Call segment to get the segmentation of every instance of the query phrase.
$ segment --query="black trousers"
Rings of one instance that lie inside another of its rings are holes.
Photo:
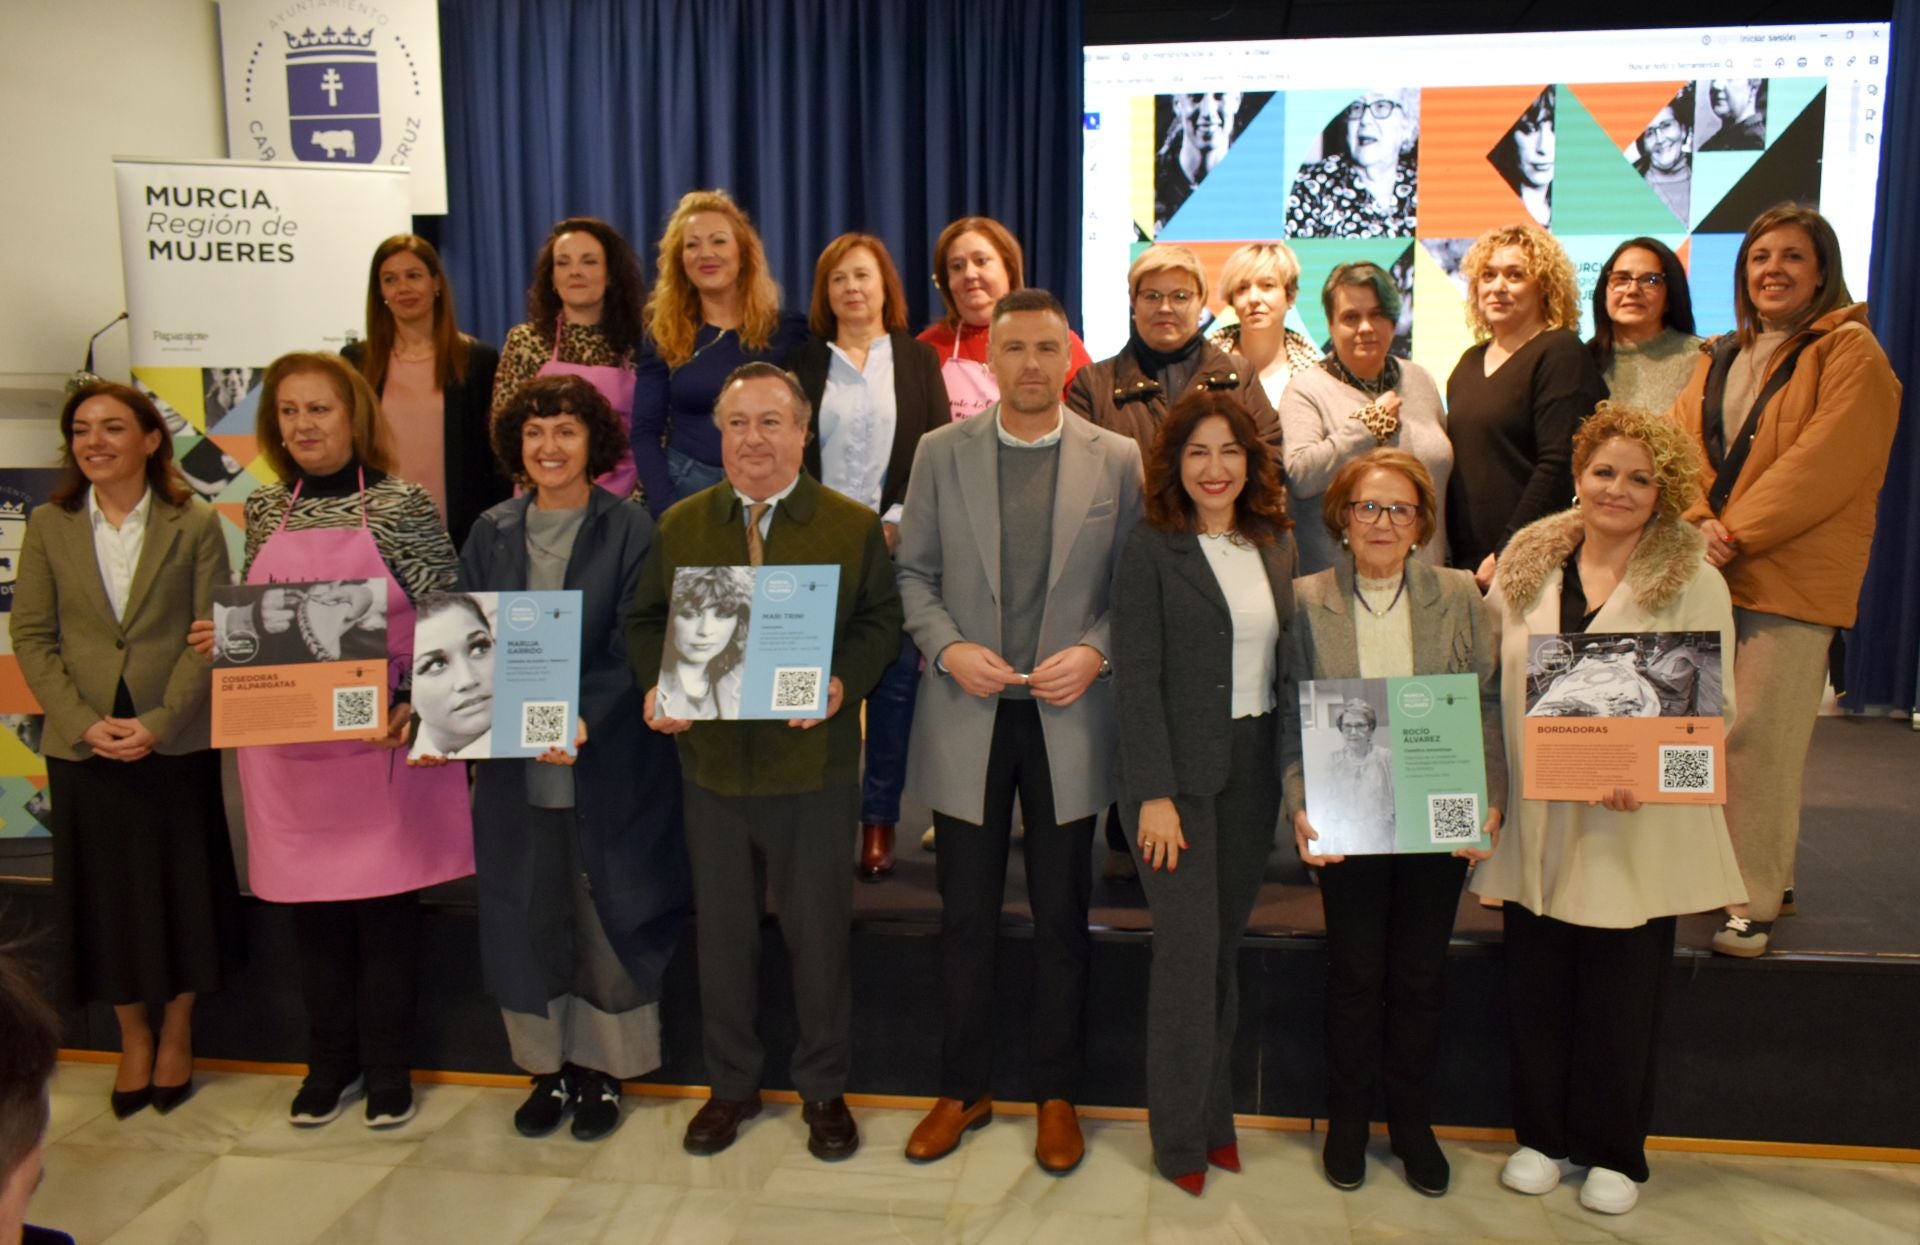
[[[941,926],[945,1022],[941,1095],[971,1102],[991,1089],[996,960],[1014,801],[1019,800],[1025,832],[1022,842],[1034,928],[1034,964],[1030,1022],[1031,1091],[1037,1101],[1078,1098],[1084,1063],[1084,1013],[1091,943],[1087,923],[1091,886],[1090,855],[1095,815],[1063,825],[1056,821],[1050,770],[1037,702],[1004,698],[998,705],[986,772],[983,822],[970,823],[934,810],[937,838],[936,877],[943,904]]]
[[[1378,1089],[1384,1084],[1389,1122],[1423,1126],[1431,1123],[1430,1086],[1441,1032],[1445,960],[1467,862],[1446,854],[1358,855],[1321,869],[1321,888],[1329,951],[1326,990],[1326,1045],[1329,1070],[1328,1110],[1330,1119],[1359,1124],[1372,1119]]]
[[[292,913],[309,1024],[309,1068],[312,1075],[345,1081],[362,1071],[409,1069],[418,961],[418,908],[416,891],[390,896],[286,905]]]
[[[1229,732],[1230,764],[1227,786],[1215,796],[1174,796],[1186,847],[1173,870],[1152,870],[1137,847],[1140,805],[1126,805],[1123,814],[1152,914],[1152,960],[1149,979],[1147,1095],[1151,1138],[1156,1169],[1170,1178],[1207,1169],[1207,1151],[1236,1142],[1230,1063],[1238,1024],[1238,950],[1264,877],[1281,797],[1279,773],[1273,763],[1279,713],[1234,719]]]
[[[769,882],[790,957],[797,1033],[790,1065],[794,1088],[806,1101],[824,1101],[844,1094],[850,1063],[851,997],[849,951],[853,859],[861,789],[855,781],[798,795],[722,796],[688,780],[683,795],[695,904],[704,1054],[715,1097],[737,1100],[754,1097],[760,1090],[765,1051],[756,1028],[762,919]]]
[[[1517,1141],[1552,1158],[1615,1170],[1639,1182],[1649,1177],[1643,1145],[1651,1123],[1658,1027],[1675,940],[1676,918],[1668,916],[1628,929],[1588,928],[1537,915],[1510,901],[1503,906],[1513,1060],[1513,1108]]]

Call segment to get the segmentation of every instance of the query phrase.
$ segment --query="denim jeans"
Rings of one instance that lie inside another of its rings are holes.
[[[687,455],[669,445],[665,450],[668,466],[669,477],[675,490],[675,501],[683,499],[721,482],[725,477],[724,469],[720,466],[708,464]]]
[[[893,825],[899,820],[909,741],[920,670],[920,654],[911,637],[903,633],[900,657],[888,667],[866,699],[866,735],[861,822]]]

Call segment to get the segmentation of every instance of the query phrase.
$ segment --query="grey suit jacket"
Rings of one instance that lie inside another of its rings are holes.
[[[1504,810],[1507,794],[1507,766],[1501,711],[1500,676],[1497,654],[1501,626],[1467,571],[1432,567],[1415,557],[1406,561],[1415,674],[1470,673],[1479,676],[1483,736],[1490,810]],[[1295,581],[1295,615],[1289,638],[1293,649],[1289,669],[1297,680],[1361,678],[1354,618],[1355,599],[1352,556],[1348,554],[1329,569]],[[1302,739],[1297,729],[1284,738],[1284,811],[1288,820],[1305,806]]]
[[[983,816],[985,774],[998,698],[971,697],[937,667],[938,655],[954,642],[971,641],[998,652],[1002,646],[998,404],[975,418],[937,429],[923,438],[916,454],[900,529],[896,573],[909,633],[926,658],[912,728],[906,790],[915,798],[950,816],[977,823]],[[1047,596],[1037,649],[1041,658],[1081,643],[1114,660],[1108,608],[1124,537],[1141,515],[1141,457],[1131,438],[1098,428],[1065,409],[1053,512]],[[1074,703],[1063,708],[1039,704],[1058,820],[1063,823],[1096,814],[1113,802],[1116,730],[1111,679],[1099,679]]]
[[[1114,603],[1115,681],[1119,712],[1122,799],[1130,804],[1177,795],[1216,795],[1227,785],[1231,746],[1234,640],[1231,610],[1196,534],[1162,532],[1144,520],[1134,527],[1123,552]],[[1270,584],[1281,632],[1278,644],[1275,692],[1283,739],[1297,735],[1298,696],[1287,665],[1290,649],[1286,634],[1294,613],[1295,544],[1290,534],[1259,550]],[[1277,753],[1271,760],[1277,774],[1282,763]]]
[[[126,682],[140,721],[155,735],[157,752],[177,755],[208,747],[210,664],[186,648],[186,635],[192,620],[211,617],[212,589],[232,582],[226,541],[217,512],[198,498],[176,508],[155,495],[123,619],[116,620],[96,558],[90,519],[84,502],[77,511],[47,503],[33,510],[24,540],[10,620],[11,637],[25,680],[45,710],[44,755],[78,761],[93,756],[83,732],[112,711],[119,682]]]

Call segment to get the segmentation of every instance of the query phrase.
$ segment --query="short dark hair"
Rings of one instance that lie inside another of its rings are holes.
[[[587,477],[591,480],[614,470],[630,443],[627,427],[598,389],[579,375],[564,374],[537,377],[520,387],[491,425],[491,443],[497,461],[509,477],[524,483],[528,478],[524,468],[523,441],[525,424],[531,419],[571,414],[584,424],[588,433]]]
[[[1665,280],[1666,292],[1663,326],[1691,336],[1695,330],[1688,277],[1684,266],[1671,248],[1654,238],[1643,236],[1630,239],[1620,244],[1607,259],[1592,292],[1592,308],[1595,331],[1588,348],[1603,374],[1610,366],[1614,355],[1614,331],[1606,307],[1607,286],[1615,265],[1627,249],[1644,249],[1655,255]]]
[[[765,361],[750,361],[734,369],[726,378],[719,390],[714,403],[713,420],[718,424],[720,400],[736,383],[759,379],[777,379],[785,384],[792,399],[796,415],[802,427],[811,430],[812,405],[797,377],[790,371]]]
[[[50,1115],[47,1087],[56,1065],[60,1030],[58,1016],[25,966],[16,957],[17,947],[0,948],[0,1185],[4,1183],[43,1139]]]
[[[1235,502],[1235,530],[1248,544],[1265,548],[1292,525],[1285,511],[1285,494],[1272,453],[1258,435],[1252,417],[1234,393],[1198,389],[1177,400],[1157,428],[1144,462],[1144,506],[1146,521],[1163,532],[1196,532],[1195,506],[1183,483],[1181,460],[1185,446],[1201,421],[1217,416],[1225,419],[1246,456],[1246,482]]]
[[[51,500],[69,511],[82,508],[91,485],[73,454],[73,425],[79,407],[94,397],[108,397],[128,408],[144,433],[160,432],[160,444],[146,462],[145,475],[147,486],[158,498],[176,507],[185,505],[193,495],[174,460],[173,436],[155,402],[139,389],[105,380],[96,380],[76,387],[64,403],[59,419],[62,440],[61,475],[50,495]]]
[[[1381,309],[1389,319],[1397,321],[1401,311],[1401,296],[1390,275],[1377,264],[1370,261],[1355,261],[1340,264],[1330,271],[1321,293],[1323,309],[1328,319],[1332,321],[1335,291],[1342,287],[1371,289],[1375,294]]]
[[[1064,307],[1057,298],[1048,291],[1037,287],[1028,287],[1013,290],[996,302],[989,320],[990,327],[1010,314],[1026,312],[1051,312],[1060,318],[1064,327],[1067,323],[1067,315]]]

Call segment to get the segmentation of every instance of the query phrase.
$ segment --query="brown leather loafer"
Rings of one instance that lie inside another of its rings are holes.
[[[958,1099],[942,1097],[915,1128],[905,1149],[905,1155],[909,1160],[920,1163],[932,1162],[948,1155],[957,1147],[966,1132],[985,1126],[992,1120],[992,1095],[983,1095],[970,1106]]]
[[[836,1097],[830,1100],[803,1103],[803,1119],[809,1126],[808,1150],[817,1158],[829,1162],[843,1160],[852,1156],[859,1147],[858,1129],[843,1097]]]
[[[734,1143],[740,1123],[759,1115],[761,1108],[761,1100],[757,1096],[742,1100],[710,1098],[689,1122],[683,1140],[683,1147],[688,1153],[705,1156],[719,1154]]]
[[[1037,1162],[1043,1171],[1056,1175],[1064,1175],[1074,1170],[1083,1159],[1085,1148],[1075,1109],[1071,1103],[1063,1099],[1049,1099],[1040,1104],[1038,1115],[1038,1134],[1035,1152]]]
[[[895,826],[889,823],[862,823],[862,845],[857,871],[861,881],[876,882],[893,873],[895,866],[893,850]]]

